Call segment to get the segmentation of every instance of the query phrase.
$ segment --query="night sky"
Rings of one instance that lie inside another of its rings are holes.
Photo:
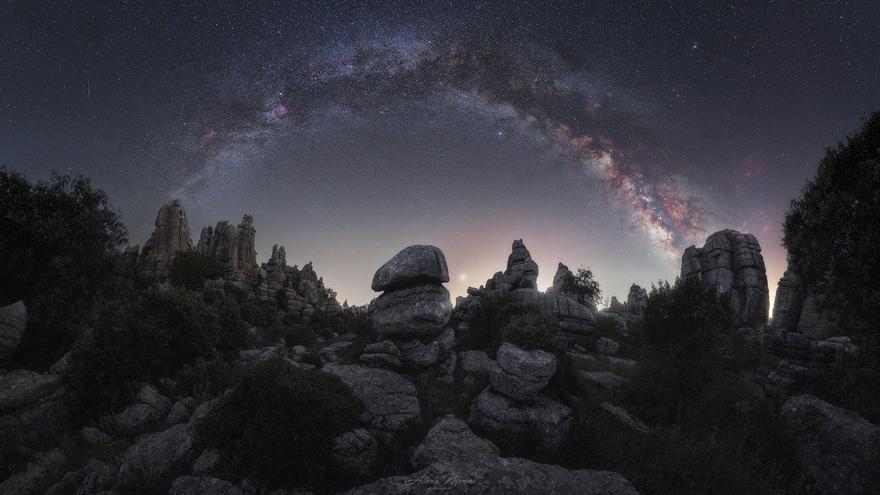
[[[629,285],[676,277],[683,248],[727,227],[755,233],[764,250],[772,294],[786,263],[779,230],[787,205],[814,173],[825,148],[857,129],[864,115],[880,108],[880,1],[687,2],[479,3],[451,2],[279,2],[47,1],[25,0],[0,3],[0,164],[39,180],[54,171],[82,173],[107,192],[129,227],[131,244],[145,243],[160,205],[172,198],[182,199],[195,237],[203,226],[225,219],[238,223],[245,212],[256,218],[258,261],[267,260],[272,244],[285,244],[289,264],[312,262],[341,300],[364,304],[374,296],[369,287],[374,270],[406,244],[429,243],[443,248],[449,263],[453,296],[503,270],[512,239],[522,238],[540,267],[539,288],[550,285],[558,261],[592,268],[607,296],[625,297]]]

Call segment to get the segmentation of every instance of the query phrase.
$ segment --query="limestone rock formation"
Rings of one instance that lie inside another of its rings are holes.
[[[712,288],[719,294],[728,294],[730,298],[730,305],[736,326],[756,326],[767,322],[769,306],[769,292],[766,275],[766,271],[760,246],[756,238],[750,234],[743,234],[733,230],[724,230],[715,233],[708,237],[703,248],[688,247],[682,256],[681,273],[682,278],[694,277],[702,280],[705,285]]]
[[[536,399],[539,393],[548,385],[556,370],[557,363],[554,354],[541,350],[526,351],[505,341],[497,351],[497,366],[490,375],[492,387],[497,391],[515,400],[528,401]]]
[[[23,301],[19,301],[12,304],[0,308],[0,365],[6,363],[13,355],[17,349],[26,330],[27,316],[27,310]]]
[[[475,435],[464,422],[452,415],[447,415],[442,418],[429,430],[421,444],[416,448],[411,458],[411,464],[417,468],[422,468],[437,462],[462,460],[479,455],[499,455],[499,448],[489,441]]]
[[[787,428],[796,438],[798,459],[816,489],[823,494],[848,494],[855,495],[876,493],[876,471],[880,463],[880,427],[869,422],[854,412],[834,406],[810,395],[801,395],[789,399],[782,408],[782,416]]]
[[[465,495],[531,495],[539,493],[550,493],[566,495],[638,495],[636,489],[622,476],[611,471],[569,470],[556,465],[542,464],[520,458],[505,458],[488,455],[474,455],[459,459],[438,461],[423,469],[408,475],[384,478],[350,491],[349,495],[388,495],[454,493]]]
[[[123,454],[118,476],[118,482],[121,487],[133,488],[135,484],[142,486],[156,483],[179,468],[192,451],[194,444],[192,433],[188,425],[178,424],[164,431],[145,436],[139,440]]]
[[[773,310],[772,323],[773,327],[792,331],[796,329],[800,317],[803,301],[802,289],[799,277],[794,272],[787,270],[779,281],[777,287]]]
[[[416,245],[405,248],[380,267],[374,275],[372,288],[385,291],[370,303],[369,310],[374,327],[382,339],[387,339],[398,348],[401,365],[408,370],[421,371],[436,366],[447,359],[455,341],[454,331],[447,327],[452,310],[449,293],[441,283],[448,280],[448,269],[443,252],[433,246]],[[389,359],[376,355],[364,359],[383,360],[393,364],[396,359]],[[394,352],[385,354],[393,357]]]
[[[192,249],[192,240],[185,212],[179,200],[174,200],[161,207],[155,221],[155,228],[150,238],[145,244],[141,253],[140,264],[144,274],[151,277],[162,278],[167,277],[171,262],[177,253]]]
[[[255,229],[253,225],[253,216],[244,214],[242,221],[237,227],[233,227],[226,221],[218,222],[215,228],[206,227],[202,230],[196,250],[215,259],[223,267],[224,273],[223,278],[244,288],[254,287],[258,280],[259,268],[256,261],[255,240]]]
[[[448,290],[438,284],[422,284],[386,292],[371,302],[370,307],[373,322],[377,332],[385,336],[412,336],[436,334],[445,327],[449,319],[452,309]]]
[[[648,297],[646,289],[643,288],[636,284],[633,284],[630,288],[626,303],[624,308],[626,313],[632,315],[637,316],[641,314],[647,304]]]
[[[572,342],[592,341],[595,327],[596,307],[592,301],[583,301],[575,294],[567,293],[564,288],[564,279],[572,273],[563,263],[558,264],[553,287],[544,292],[537,290],[535,284],[538,272],[538,266],[531,257],[522,240],[515,240],[509,257],[507,269],[503,272],[498,272],[481,287],[468,289],[468,296],[457,301],[455,319],[459,321],[459,331],[465,332],[469,330],[467,323],[469,316],[479,310],[483,298],[509,294],[525,303],[538,306],[545,314],[557,316],[565,338]]]
[[[374,291],[386,291],[406,287],[410,287],[424,282],[431,283],[444,283],[449,281],[448,269],[444,254],[437,247],[428,245],[413,245],[403,249],[378,269],[374,275],[371,287]]]
[[[572,411],[566,406],[549,398],[540,396],[535,401],[523,402],[512,399],[496,391],[491,387],[487,387],[474,400],[469,424],[479,433],[500,444],[505,444],[517,451],[535,451],[545,453],[555,453],[567,437],[572,421]]]
[[[376,438],[386,443],[391,443],[397,438],[418,425],[421,421],[421,414],[416,387],[412,383],[401,376],[388,370],[371,368],[357,365],[326,364],[321,370],[337,376],[348,385],[365,406],[360,421]]]

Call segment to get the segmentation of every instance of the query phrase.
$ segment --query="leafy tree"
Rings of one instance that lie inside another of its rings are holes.
[[[577,274],[567,273],[564,279],[562,290],[567,293],[576,295],[581,302],[591,301],[595,303],[600,301],[601,295],[601,290],[598,282],[594,278],[592,271],[586,268],[582,267],[578,269]]]
[[[0,259],[0,305],[23,299],[29,308],[28,328],[16,357],[23,364],[39,367],[47,366],[64,353],[78,333],[90,323],[96,313],[96,307],[117,295],[129,282],[126,278],[133,273],[132,267],[118,251],[126,243],[126,230],[118,215],[111,207],[104,192],[93,188],[87,178],[71,175],[53,175],[48,181],[32,183],[20,174],[0,168]]]
[[[880,259],[877,253],[880,242],[880,112],[876,112],[865,121],[860,131],[832,149],[828,149],[818,168],[815,178],[806,184],[801,197],[793,200],[785,219],[783,243],[788,250],[790,266],[802,277],[811,288],[822,295],[825,304],[837,312],[848,332],[878,335],[880,331]]]
[[[861,350],[853,362],[837,363],[831,371],[808,385],[810,391],[837,404],[854,409],[875,422],[880,421],[880,328],[880,257],[877,253],[880,245],[880,111],[868,117],[858,132],[833,148],[827,150],[819,165],[815,178],[807,183],[800,197],[792,201],[785,219],[783,243],[788,250],[790,267],[800,275],[812,293],[819,295],[820,306],[834,312],[838,327],[853,337]]]

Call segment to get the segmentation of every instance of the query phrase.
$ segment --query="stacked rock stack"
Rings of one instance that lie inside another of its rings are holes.
[[[448,270],[444,254],[437,246],[415,245],[403,249],[378,269],[374,276],[371,287],[375,291],[384,293],[371,302],[369,311],[376,330],[380,336],[380,341],[366,348],[361,360],[368,365],[394,368],[398,362],[403,369],[421,371],[442,363],[448,368],[454,368],[454,363],[445,362],[456,358],[451,352],[455,338],[453,330],[447,326],[452,310],[449,293],[442,284],[449,281]]]
[[[490,384],[474,400],[470,422],[475,429],[494,441],[508,444],[511,448],[527,451],[535,448],[538,452],[551,453],[557,451],[564,441],[571,426],[572,412],[567,406],[540,394],[549,384],[557,368],[556,356],[543,350],[525,350],[505,341],[499,348],[497,354],[497,366],[490,371]]]

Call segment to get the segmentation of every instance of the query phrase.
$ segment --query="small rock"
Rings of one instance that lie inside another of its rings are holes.
[[[219,450],[215,448],[210,448],[203,451],[201,455],[195,460],[192,470],[193,474],[209,474],[215,472],[217,467],[221,464],[221,455]]]
[[[21,369],[17,369],[4,374],[0,375],[0,413],[4,413],[30,404],[56,391],[61,385],[61,380],[58,375],[48,374],[42,374],[32,371]]]

